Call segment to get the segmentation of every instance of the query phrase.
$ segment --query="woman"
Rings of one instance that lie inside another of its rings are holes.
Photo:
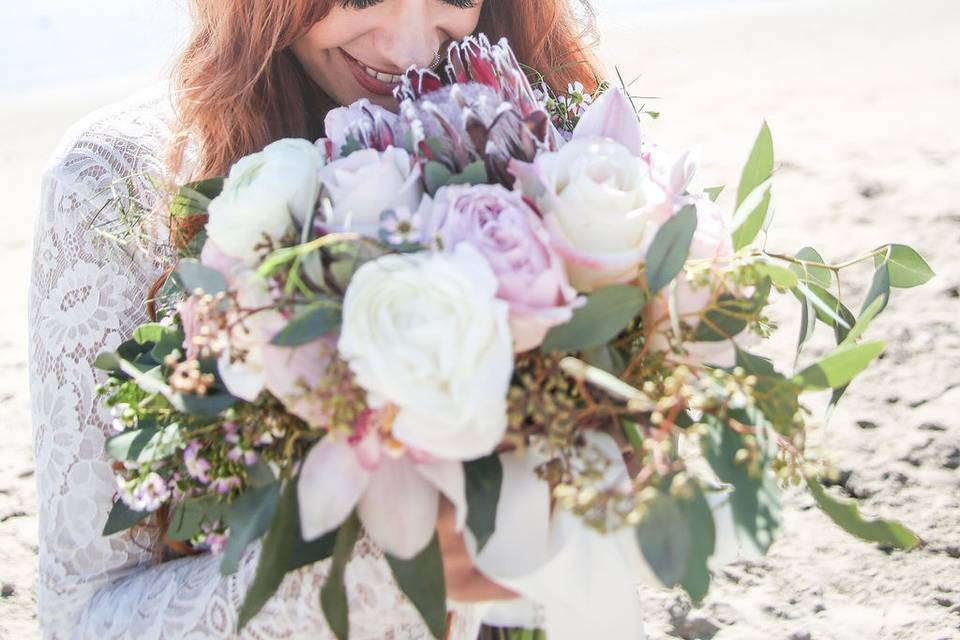
[[[217,557],[206,553],[159,563],[152,561],[163,542],[155,529],[143,529],[133,538],[100,535],[114,496],[113,474],[102,448],[112,426],[93,394],[96,382],[90,363],[101,350],[113,349],[145,316],[145,294],[169,261],[168,238],[181,239],[190,229],[147,231],[134,212],[160,204],[156,183],[225,174],[231,163],[281,137],[319,138],[327,109],[363,97],[393,109],[392,86],[408,65],[436,65],[447,42],[480,30],[493,37],[507,36],[521,61],[541,71],[559,69],[546,78],[557,89],[577,80],[592,87],[595,75],[582,46],[573,8],[560,0],[193,0],[193,33],[174,70],[171,95],[136,97],[78,122],[64,137],[45,174],[31,286],[31,372],[40,514],[39,616],[46,637],[121,638],[231,637],[235,628],[237,612],[256,565],[258,549],[248,551],[237,574],[222,578]],[[428,635],[418,615],[395,586],[381,553],[363,540],[347,570],[352,638],[420,638]],[[244,636],[259,638],[331,637],[318,603],[327,563],[319,563],[288,576],[280,590],[244,631]],[[478,576],[448,518],[441,514],[439,526],[450,598],[463,602],[510,597],[509,593]],[[458,638],[476,632],[466,608],[454,630]],[[129,236],[126,253],[111,236],[119,233]]]

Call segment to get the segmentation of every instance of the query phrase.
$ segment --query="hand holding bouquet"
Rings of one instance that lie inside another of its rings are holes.
[[[396,579],[436,637],[443,637],[447,603],[436,526],[441,497],[448,502],[479,572],[524,600],[490,607],[491,618],[517,626],[544,626],[549,638],[635,637],[640,626],[634,582],[647,578],[684,588],[697,600],[706,594],[721,530],[730,530],[743,551],[764,553],[780,531],[779,485],[805,482],[824,511],[841,526],[872,541],[910,549],[918,539],[898,523],[864,521],[853,507],[825,493],[804,450],[806,427],[801,393],[833,388],[833,402],[884,347],[862,336],[895,287],[919,286],[933,274],[920,256],[904,245],[886,245],[863,257],[875,261],[875,280],[857,316],[833,292],[839,270],[808,247],[794,256],[770,254],[758,243],[769,223],[774,152],[765,125],[743,172],[732,217],[715,204],[719,189],[697,189],[689,155],[671,157],[647,137],[626,94],[603,85],[596,96],[557,96],[534,90],[505,42],[493,46],[481,36],[450,47],[445,82],[429,71],[411,70],[399,92],[400,110],[395,115],[363,101],[329,113],[324,140],[281,140],[235,163],[228,176],[183,186],[170,207],[174,217],[208,216],[204,232],[187,245],[156,300],[157,318],[96,364],[111,374],[101,391],[118,418],[106,451],[119,462],[118,500],[104,534],[133,526],[161,508],[171,512],[169,536],[223,553],[222,571],[235,571],[242,550],[262,537],[261,561],[241,614],[241,626],[258,612],[288,571],[328,557],[332,563],[320,604],[338,638],[350,633],[343,571],[361,527],[385,552]],[[837,350],[788,376],[749,351],[775,329],[765,312],[775,292],[791,292],[800,302],[803,328],[798,353],[819,322],[835,331]]]

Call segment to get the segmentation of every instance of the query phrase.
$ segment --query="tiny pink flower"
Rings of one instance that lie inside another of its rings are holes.
[[[208,473],[211,465],[207,460],[198,455],[202,444],[197,440],[191,440],[183,454],[185,466],[190,477],[204,483],[210,482]]]

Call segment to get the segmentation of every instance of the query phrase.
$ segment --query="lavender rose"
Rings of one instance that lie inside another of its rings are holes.
[[[570,321],[573,309],[583,303],[568,281],[563,263],[549,243],[548,235],[539,217],[524,201],[520,193],[508,191],[500,185],[447,186],[437,193],[431,216],[433,241],[445,251],[452,251],[460,242],[467,242],[476,248],[488,261],[499,282],[497,297],[509,304],[511,329],[515,351],[520,352],[540,346],[549,328]]]

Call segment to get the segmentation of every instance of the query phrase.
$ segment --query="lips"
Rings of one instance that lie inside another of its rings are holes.
[[[402,80],[402,76],[393,74],[369,67],[340,48],[341,53],[348,64],[357,82],[365,89],[376,95],[389,96],[393,95],[394,90]]]

